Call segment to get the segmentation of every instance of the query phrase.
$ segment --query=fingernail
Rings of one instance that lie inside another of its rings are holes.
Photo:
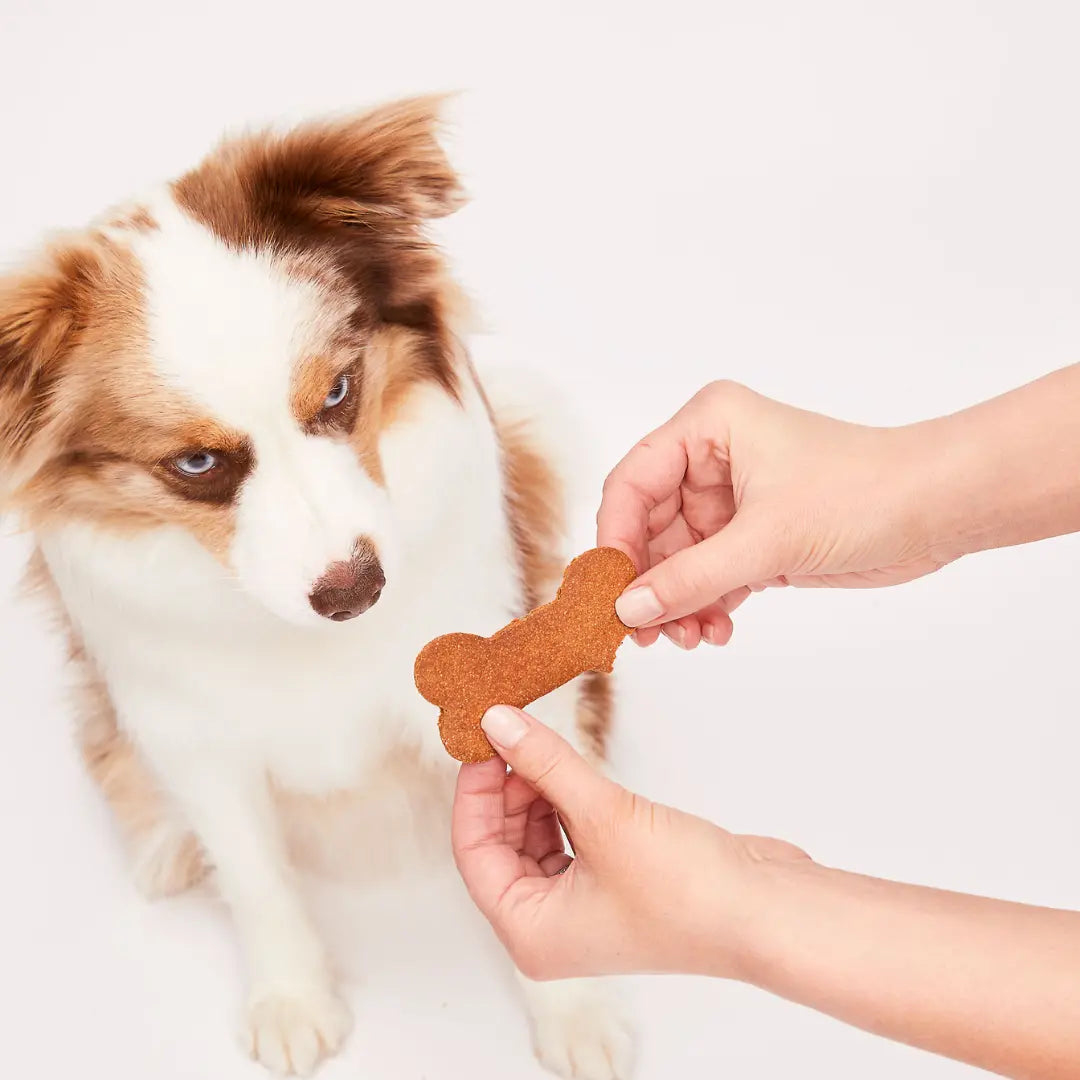
[[[506,749],[512,749],[521,741],[528,729],[528,724],[519,711],[509,706],[495,706],[487,710],[481,721],[481,727],[492,743]]]
[[[681,648],[685,648],[686,634],[686,630],[679,624],[673,623],[666,625],[663,629],[663,633],[671,640]]]
[[[663,609],[654,591],[648,585],[630,589],[618,598],[615,605],[616,612],[621,621],[627,626],[638,627],[657,619],[663,614]]]
[[[707,624],[703,629],[702,634],[702,638],[707,644],[714,645],[718,645],[717,636],[717,631],[711,624]]]

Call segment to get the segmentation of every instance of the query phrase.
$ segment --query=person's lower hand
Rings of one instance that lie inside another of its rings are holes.
[[[638,644],[651,644],[662,631],[686,649],[702,641],[725,645],[732,633],[731,614],[751,592],[773,585],[867,587],[898,584],[931,572],[961,554],[935,537],[925,490],[935,462],[925,431],[865,427],[792,408],[734,384],[715,383],[702,390],[664,425],[638,443],[607,477],[598,516],[598,545],[619,547],[634,559],[641,576],[620,599],[617,609],[624,622],[637,628]]]
[[[501,707],[485,717],[485,732],[514,771],[508,777],[502,758],[461,768],[453,812],[453,845],[457,865],[476,904],[494,927],[522,973],[537,980],[641,972],[675,972],[736,978],[875,1032],[1011,1077],[1044,1080],[1075,1076],[1080,1054],[1080,1008],[1075,990],[1080,951],[1080,915],[901,884],[823,867],[786,842],[731,834],[698,818],[650,802],[601,777],[559,737],[528,716]],[[564,855],[559,818],[572,839],[576,857]]]
[[[806,860],[804,852],[779,840],[736,836],[697,817],[651,802],[600,775],[555,733],[519,710],[497,707],[484,718],[484,730],[502,757],[461,768],[453,811],[453,848],[457,866],[475,903],[490,922],[521,971],[535,979],[635,972],[699,972],[740,978],[752,936],[746,930],[753,917],[755,868],[765,860]],[[560,820],[572,842],[575,857],[564,854]]]

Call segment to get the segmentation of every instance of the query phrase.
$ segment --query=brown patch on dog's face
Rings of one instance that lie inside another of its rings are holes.
[[[422,333],[392,323],[362,332],[358,330],[341,334],[330,347],[300,364],[294,376],[291,398],[291,409],[301,427],[310,434],[343,439],[351,445],[370,477],[381,486],[386,483],[377,445],[382,434],[399,419],[413,388],[429,379],[428,356],[429,342]],[[344,392],[344,396],[335,404],[333,400]],[[452,354],[447,363],[454,363]]]
[[[291,395],[291,409],[301,429],[311,435],[336,439],[347,442],[353,447],[366,471],[379,486],[385,483],[378,451],[378,436],[382,429],[378,419],[381,408],[384,358],[369,337],[355,330],[342,334],[323,351],[301,363],[294,374]]]
[[[41,529],[75,517],[122,533],[169,525],[182,526],[223,562],[233,534],[235,497],[254,463],[250,445],[244,437],[192,417],[183,418],[183,406],[163,392],[160,416],[116,408],[115,399],[103,398],[87,411],[86,422],[73,430],[68,441],[19,492],[17,503],[30,527]],[[217,459],[215,467],[204,475],[191,475],[182,469],[193,457],[209,453]]]
[[[0,284],[0,464],[7,479],[6,503],[20,512],[30,527],[40,529],[74,517],[126,532],[170,523],[185,526],[216,555],[223,556],[232,532],[230,503],[252,464],[252,449],[242,434],[220,428],[160,381],[148,361],[139,267],[132,254],[100,233],[93,233],[50,251],[37,267]],[[186,475],[178,465],[184,458],[207,449],[220,455],[221,467],[205,477]]]
[[[301,428],[309,434],[347,439],[351,436],[365,404],[366,349],[363,343],[346,341],[326,350],[302,364],[294,377],[292,392],[292,410]]]
[[[355,416],[347,433],[348,441],[374,481],[383,486],[385,479],[378,448],[381,435],[400,419],[413,389],[426,380],[426,343],[422,335],[401,326],[383,326],[368,338],[363,352],[364,362],[350,384],[357,400]]]
[[[350,430],[355,419],[355,406],[358,400],[358,364],[353,361],[344,361],[325,353],[314,357],[302,364],[294,377],[290,404],[295,417],[303,429],[313,433],[325,430]]]

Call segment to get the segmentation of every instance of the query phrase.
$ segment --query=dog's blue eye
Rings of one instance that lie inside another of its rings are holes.
[[[218,464],[217,458],[211,452],[202,451],[178,458],[175,462],[176,468],[185,475],[192,476],[200,476],[206,474]]]
[[[324,401],[324,409],[331,409],[339,405],[346,397],[349,390],[349,378],[345,375],[341,375],[335,383],[326,397]]]

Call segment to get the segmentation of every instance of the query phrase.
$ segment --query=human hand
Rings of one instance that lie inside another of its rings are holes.
[[[1080,913],[1033,907],[879,880],[821,866],[783,841],[733,835],[700,819],[651,802],[600,776],[557,735],[519,711],[497,706],[484,719],[485,732],[514,771],[508,776],[502,759],[461,767],[453,811],[453,844],[456,862],[474,901],[496,930],[522,973],[536,980],[637,972],[681,972],[739,979],[875,1032],[1020,1080],[1054,1080],[1073,1075],[1080,1056],[1080,1013],[1075,988],[1080,952]],[[575,858],[563,854],[560,819],[573,839]]]
[[[937,569],[962,553],[937,540],[929,521],[925,479],[934,472],[926,432],[910,428],[885,429],[861,426],[792,408],[729,382],[706,386],[665,424],[639,442],[607,477],[598,516],[598,544],[619,547],[634,559],[642,575],[620,599],[616,608],[624,622],[637,628],[638,644],[651,644],[662,631],[686,649],[702,641],[725,645],[732,633],[731,614],[752,592],[771,586],[877,587],[905,582]]]
[[[802,851],[782,841],[734,835],[706,821],[633,794],[599,774],[562,739],[529,715],[499,706],[484,716],[484,730],[502,757],[461,768],[455,799],[452,830],[455,861],[472,897],[524,975],[537,979],[635,972],[693,972],[741,978],[752,936],[745,930],[754,913],[755,868],[768,860],[808,860]],[[560,821],[573,842],[574,859],[564,853]]]

